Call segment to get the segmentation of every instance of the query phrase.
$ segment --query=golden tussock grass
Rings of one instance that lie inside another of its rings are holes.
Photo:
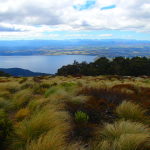
[[[4,135],[2,139],[0,134],[0,145],[3,138],[6,149],[2,150],[150,150],[150,141],[149,116],[150,112],[149,110],[150,102],[149,104],[150,90],[149,77],[145,78],[139,77],[138,78],[132,77],[110,76],[99,76],[95,77],[89,76],[85,77],[81,76],[74,77],[70,76],[66,77],[60,76],[49,76],[45,77],[32,77],[26,78],[18,77],[0,78],[0,109],[2,109],[6,112],[8,120],[12,122],[13,126],[8,137]],[[88,119],[84,123],[76,120],[76,116],[77,112],[83,112],[88,115]],[[3,131],[7,131],[8,127],[5,123],[2,130],[0,125],[0,133]]]
[[[55,110],[55,109],[48,107],[43,109],[42,110],[37,112],[34,114],[28,119],[26,119],[19,123],[16,128],[16,134],[14,144],[16,145],[14,146],[21,147],[19,146],[24,147],[30,140],[34,140],[37,139],[41,136],[45,134],[49,131],[55,129],[59,130],[60,134],[61,133],[67,132],[70,128],[70,126],[67,120],[68,120],[69,116],[64,112],[60,112]]]
[[[141,122],[146,121],[146,116],[145,118],[146,110],[139,105],[129,101],[124,101],[116,108],[116,112],[120,118],[122,118],[126,120],[138,121]]]
[[[18,120],[22,120],[30,114],[30,112],[28,108],[23,108],[19,110],[15,115],[15,119]]]
[[[13,99],[14,99],[13,102],[15,106],[15,108],[19,108],[24,106],[28,104],[27,103],[32,99],[32,90],[30,89],[25,89],[23,90],[22,90],[16,93]]]
[[[149,142],[150,135],[149,128],[141,123],[134,122],[128,121],[119,121],[112,124],[105,124],[103,129],[102,129],[99,131],[97,131],[97,141],[99,138],[99,142],[97,142],[97,146],[94,150],[96,149],[101,150],[136,150],[140,148],[142,148],[139,150],[141,150],[147,147],[147,142]]]

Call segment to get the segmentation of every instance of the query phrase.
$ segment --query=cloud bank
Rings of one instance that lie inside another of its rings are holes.
[[[0,0],[0,36],[8,37],[8,33],[11,36],[20,36],[38,34],[34,36],[45,36],[45,32],[64,31],[76,31],[107,30],[123,30],[141,32],[150,32],[150,0],[129,0],[131,1],[123,0],[31,0]]]

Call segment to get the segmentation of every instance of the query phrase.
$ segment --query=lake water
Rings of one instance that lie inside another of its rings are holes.
[[[78,55],[61,55],[57,56],[0,56],[0,68],[21,68],[30,70],[34,72],[50,73],[53,74],[57,72],[57,69],[61,68],[63,66],[68,64],[72,64],[74,61],[75,60],[79,62],[85,61],[88,62],[95,61],[93,60],[97,57],[96,56]]]

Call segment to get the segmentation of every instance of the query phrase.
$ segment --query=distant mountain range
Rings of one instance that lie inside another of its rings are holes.
[[[79,39],[73,40],[20,40],[4,41],[0,41],[0,56],[19,56],[40,55],[92,55],[110,57],[123,56],[127,57],[142,56],[150,56],[150,41],[135,40],[119,39],[112,39],[92,40],[88,40],[90,39],[84,40]]]
[[[4,68],[0,68],[0,71],[2,71],[9,74],[10,75],[18,77],[23,77],[38,76],[42,76],[49,75],[45,73],[33,72],[29,70],[18,68],[6,68],[8,69]]]

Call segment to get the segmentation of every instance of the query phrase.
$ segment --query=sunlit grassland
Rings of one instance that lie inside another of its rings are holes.
[[[0,148],[3,150],[149,150],[150,148],[150,77],[133,77],[111,76],[99,76],[95,77],[89,76],[85,77],[83,76],[75,77],[69,76],[65,77],[61,76],[47,76],[43,77],[31,77],[27,78],[21,77],[1,77],[0,80]]]

